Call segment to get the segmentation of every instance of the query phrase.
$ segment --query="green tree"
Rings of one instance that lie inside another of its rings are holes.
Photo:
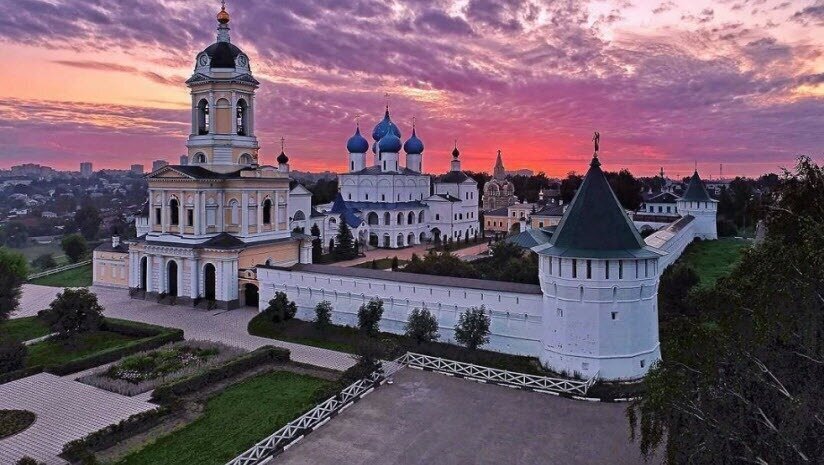
[[[623,169],[617,173],[611,172],[605,173],[611,187],[622,206],[626,209],[632,211],[637,211],[643,200],[641,193],[643,189],[642,183],[633,176],[628,169]]]
[[[4,225],[0,226],[0,245],[6,245],[4,246],[19,248],[25,246],[28,240],[28,230],[24,223],[17,221],[12,221]]]
[[[274,298],[269,301],[268,307],[264,310],[264,314],[268,316],[275,323],[292,319],[297,314],[297,307],[294,301],[290,301],[284,292],[276,292]]]
[[[97,295],[85,288],[73,289],[68,289],[63,290],[42,314],[43,319],[53,332],[57,332],[59,337],[71,343],[75,342],[77,337],[81,334],[99,329],[103,320],[102,314],[104,310],[98,301]]]
[[[331,324],[332,312],[333,308],[331,302],[327,301],[321,301],[316,305],[315,310],[315,324],[318,329],[324,332]]]
[[[474,350],[483,345],[489,342],[491,318],[486,312],[485,306],[478,308],[473,306],[460,314],[458,323],[455,328],[455,337],[457,342],[465,346],[471,350]]]
[[[71,262],[75,263],[81,260],[88,250],[87,242],[84,237],[78,234],[71,234],[62,239],[61,245],[64,252]]]
[[[638,431],[641,451],[646,455],[662,449],[668,464],[767,463],[822,463],[824,459],[824,391],[820,388],[824,373],[824,231],[824,170],[807,158],[801,158],[795,174],[786,173],[774,192],[767,218],[768,232],[764,241],[750,248],[729,276],[718,281],[712,289],[695,288],[688,295],[689,312],[661,326],[662,360],[652,368],[644,381],[647,393],[627,411],[632,431]]]
[[[88,240],[93,240],[98,236],[101,223],[99,211],[97,208],[91,205],[86,205],[76,212],[75,217],[75,221],[83,237]]]
[[[312,244],[312,252],[313,262],[317,263],[321,260],[322,254],[322,239],[320,238],[321,234],[320,230],[317,224],[313,224],[310,229],[310,233],[313,237]]]
[[[394,271],[398,271],[399,267],[399,261],[397,256],[394,256],[391,261],[391,270]]]
[[[439,338],[437,318],[426,308],[421,309],[415,308],[409,315],[405,328],[405,334],[419,344],[433,341]]]
[[[560,192],[564,204],[568,204],[573,199],[576,192],[583,181],[583,176],[572,171],[568,173],[566,178],[561,181]]]
[[[20,254],[0,246],[0,323],[6,320],[18,307],[22,284],[26,281],[28,274],[27,266],[25,258]]]
[[[27,353],[27,347],[20,341],[14,340],[0,334],[0,374],[8,373],[25,367],[25,360]]]
[[[360,329],[370,337],[374,337],[378,335],[379,331],[379,324],[383,314],[383,301],[380,299],[372,299],[366,304],[361,305],[358,312],[358,325]]]
[[[699,277],[693,268],[688,265],[681,263],[677,263],[665,270],[660,279],[658,296],[660,317],[660,321],[667,321],[679,316],[689,315],[692,309],[687,303],[687,298],[691,290],[699,284]]]
[[[353,241],[354,241],[352,232],[345,220],[341,217],[338,233],[335,241],[337,245],[334,252],[337,259],[344,260],[355,258],[355,251]]]
[[[32,261],[32,265],[36,268],[42,271],[54,268],[58,265],[57,264],[52,255],[48,253],[39,256]]]

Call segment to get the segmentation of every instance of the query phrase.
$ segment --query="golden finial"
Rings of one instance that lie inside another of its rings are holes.
[[[388,92],[385,92],[384,96],[386,101],[386,112],[389,112],[390,108],[390,105],[389,100],[390,96]]]
[[[230,17],[228,12],[226,10],[226,4],[225,0],[221,0],[221,11],[217,14],[217,18],[218,22],[222,24],[226,24],[230,21]]]

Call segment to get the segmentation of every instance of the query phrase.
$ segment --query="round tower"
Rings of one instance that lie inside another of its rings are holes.
[[[541,361],[555,371],[589,378],[596,375],[601,379],[636,379],[644,376],[654,362],[660,359],[657,304],[658,260],[662,253],[646,245],[615,196],[603,172],[596,151],[583,182],[548,244],[534,249],[539,255],[539,280],[544,295]]]
[[[680,214],[685,216],[689,215],[693,217],[693,228],[695,237],[707,240],[714,240],[718,239],[717,228],[717,207],[718,201],[711,198],[704,184],[696,170],[690,180],[684,194],[677,202],[677,208]]]
[[[395,130],[396,126],[390,122],[389,129],[383,137],[377,142],[378,164],[383,172],[399,172],[399,153],[402,146],[400,136],[395,134],[400,132]]]
[[[359,125],[356,126],[356,132],[347,142],[347,150],[349,154],[349,171],[354,172],[362,170],[366,168],[366,153],[369,149],[369,142],[361,135]]]
[[[404,143],[404,150],[406,153],[406,167],[411,170],[419,173],[422,172],[422,154],[424,147],[422,140],[417,136],[415,123],[413,121],[413,128],[411,137]]]

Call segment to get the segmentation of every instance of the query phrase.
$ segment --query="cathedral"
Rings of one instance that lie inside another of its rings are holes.
[[[493,178],[485,184],[482,202],[484,212],[508,207],[517,203],[517,198],[514,193],[514,187],[513,183],[506,179],[506,172],[502,160],[502,152],[498,150],[496,161],[493,171]]]
[[[452,152],[450,172],[432,179],[423,172],[423,159],[424,145],[414,125],[410,137],[402,144],[400,128],[392,121],[388,104],[383,119],[373,128],[371,146],[358,127],[346,143],[349,171],[339,175],[339,196],[326,210],[331,214],[340,215],[357,234],[359,241],[372,247],[398,248],[420,244],[429,241],[464,240],[480,235],[477,182],[461,169],[460,152],[456,145]],[[405,167],[400,164],[400,149],[405,153]],[[372,163],[367,167],[368,153],[371,149]]]

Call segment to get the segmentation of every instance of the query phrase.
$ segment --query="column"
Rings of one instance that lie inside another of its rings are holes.
[[[193,232],[195,236],[202,234],[201,229],[202,218],[201,209],[201,200],[202,192],[197,190],[194,194],[194,202],[193,225]]]
[[[218,209],[216,217],[216,221],[217,231],[221,232],[225,231],[225,215],[224,196],[224,192],[221,190],[218,194],[218,199],[217,201]]]
[[[261,233],[263,229],[263,222],[262,195],[262,191],[256,191],[255,196],[256,194],[256,204],[257,230],[258,233]]]
[[[192,116],[191,120],[192,120],[191,135],[197,135],[199,131],[198,130],[199,126],[198,117],[199,119],[198,102],[199,102],[196,95],[192,94],[192,110],[191,112]]]
[[[255,121],[254,117],[255,113],[254,109],[255,105],[254,101],[256,96],[253,94],[249,94],[248,110],[248,114],[247,119],[249,128],[247,130],[247,136],[254,136]]]
[[[153,268],[154,264],[153,255],[147,255],[147,269],[146,282],[147,292],[155,292],[154,279],[154,272]]]
[[[167,202],[167,193],[164,189],[161,192],[161,232],[166,234],[168,227],[168,223],[169,223],[168,219]]]
[[[190,296],[193,300],[198,298],[200,296],[199,287],[198,263],[197,259],[193,258],[188,260],[190,267]]]
[[[238,260],[236,259],[229,263],[230,276],[229,283],[229,287],[231,300],[238,299]]]
[[[231,134],[237,134],[237,102],[238,98],[236,93],[232,91],[231,102]]]
[[[241,235],[245,236],[248,235],[249,228],[248,221],[249,199],[247,191],[242,191],[241,194],[241,219],[240,217],[242,227],[241,228]]]
[[[209,134],[215,134],[216,126],[216,116],[215,97],[214,92],[210,90],[208,103],[209,105]]]

